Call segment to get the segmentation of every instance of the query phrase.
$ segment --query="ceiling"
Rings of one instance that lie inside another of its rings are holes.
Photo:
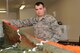
[[[8,9],[8,11],[14,11],[18,10],[21,4],[25,4],[26,6],[26,8],[32,8],[34,6],[35,2],[40,1],[44,2],[46,6],[50,6],[55,0],[45,0],[47,1],[43,0],[0,0],[0,10],[4,10]]]

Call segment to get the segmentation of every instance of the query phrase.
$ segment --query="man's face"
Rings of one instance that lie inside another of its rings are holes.
[[[42,4],[41,3],[38,7],[36,4],[35,9],[37,16],[41,17],[42,16],[45,14],[45,6],[44,8]]]

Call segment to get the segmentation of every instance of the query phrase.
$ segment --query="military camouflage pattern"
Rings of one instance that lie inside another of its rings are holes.
[[[35,37],[45,40],[48,40],[56,42],[59,40],[60,40],[61,35],[61,31],[56,19],[52,16],[50,15],[45,15],[41,17],[31,18],[27,19],[20,21],[22,20],[15,20],[11,21],[12,24],[19,28],[22,27],[29,26],[33,26],[34,27]]]

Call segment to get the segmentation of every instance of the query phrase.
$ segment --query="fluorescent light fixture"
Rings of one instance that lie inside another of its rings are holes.
[[[6,13],[8,11],[2,10],[0,10],[0,13]]]
[[[21,5],[20,10],[24,9],[25,5]]]

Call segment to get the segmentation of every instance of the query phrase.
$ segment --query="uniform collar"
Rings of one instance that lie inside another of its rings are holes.
[[[37,16],[38,20],[40,21],[46,17],[46,14],[40,17]]]

